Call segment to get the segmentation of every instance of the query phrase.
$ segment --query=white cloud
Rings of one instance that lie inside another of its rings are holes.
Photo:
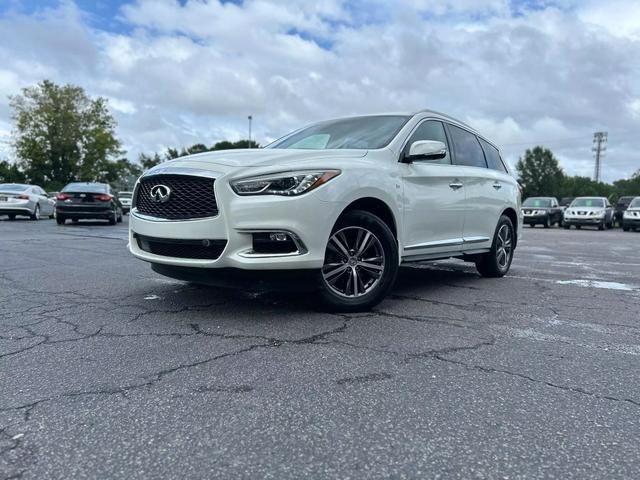
[[[120,32],[102,28],[70,2],[29,15],[12,12],[0,20],[0,122],[10,122],[6,96],[44,78],[83,85],[91,95],[106,95],[119,122],[119,132],[133,159],[139,152],[245,136],[248,114],[254,114],[254,135],[264,143],[311,121],[348,114],[433,108],[461,118],[498,143],[511,163],[528,147],[541,142],[554,150],[569,173],[591,174],[591,133],[602,128],[609,130],[610,149],[604,171],[606,180],[627,176],[640,166],[636,156],[640,140],[634,134],[640,126],[640,40],[634,36],[633,25],[616,30],[617,17],[598,10],[600,3],[558,0],[545,6],[513,13],[513,6],[503,0],[405,0],[393,3],[382,0],[291,0],[246,0],[240,5],[201,0],[178,2],[138,0],[123,7],[119,17]],[[640,8],[635,2],[615,0],[627,19],[639,18]]]

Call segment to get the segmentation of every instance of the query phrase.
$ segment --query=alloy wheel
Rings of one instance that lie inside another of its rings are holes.
[[[496,250],[496,260],[498,265],[501,269],[505,269],[509,264],[513,249],[512,232],[510,226],[505,224],[500,227],[497,237]]]
[[[361,297],[371,292],[377,285],[383,276],[385,266],[385,256],[383,246],[375,234],[365,228],[359,227],[346,227],[334,233],[329,240],[325,255],[325,262],[322,268],[322,278],[331,291],[340,296],[351,298]]]

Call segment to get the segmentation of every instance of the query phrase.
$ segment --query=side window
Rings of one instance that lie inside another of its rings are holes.
[[[500,157],[498,150],[494,147],[484,140],[480,138],[479,140],[485,153],[485,157],[487,162],[488,168],[500,171],[504,173],[508,173]]]
[[[455,152],[454,164],[459,165],[487,168],[487,164],[485,158],[481,145],[475,135],[465,130],[453,125],[448,125],[450,130]]]
[[[444,127],[441,122],[433,120],[427,120],[420,124],[409,139],[405,147],[404,154],[408,154],[411,144],[416,141],[425,140],[429,140],[440,141],[447,145],[447,150],[449,153],[449,149]],[[429,160],[429,164],[450,164],[450,154],[448,153],[444,158],[436,160]]]

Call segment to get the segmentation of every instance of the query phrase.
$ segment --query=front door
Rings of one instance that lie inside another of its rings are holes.
[[[404,195],[404,233],[403,257],[414,257],[461,250],[464,216],[465,191],[462,184],[457,177],[457,167],[451,165],[451,157],[449,153],[441,160],[417,160],[407,164],[400,164]],[[407,153],[412,143],[419,140],[436,140],[445,143],[449,152],[446,134],[442,123],[435,120],[425,120],[413,132],[406,145],[404,154]]]

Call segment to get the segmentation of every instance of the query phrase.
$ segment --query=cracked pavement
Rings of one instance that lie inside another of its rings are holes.
[[[97,223],[57,226],[52,220],[0,222],[0,479],[165,478],[365,478],[512,478],[640,478],[640,462],[640,233],[527,229],[508,278],[480,279],[471,265],[454,261],[403,268],[391,296],[370,313],[339,315],[311,310],[304,295],[258,294],[196,286],[160,277],[127,253],[126,223],[113,227]]]

